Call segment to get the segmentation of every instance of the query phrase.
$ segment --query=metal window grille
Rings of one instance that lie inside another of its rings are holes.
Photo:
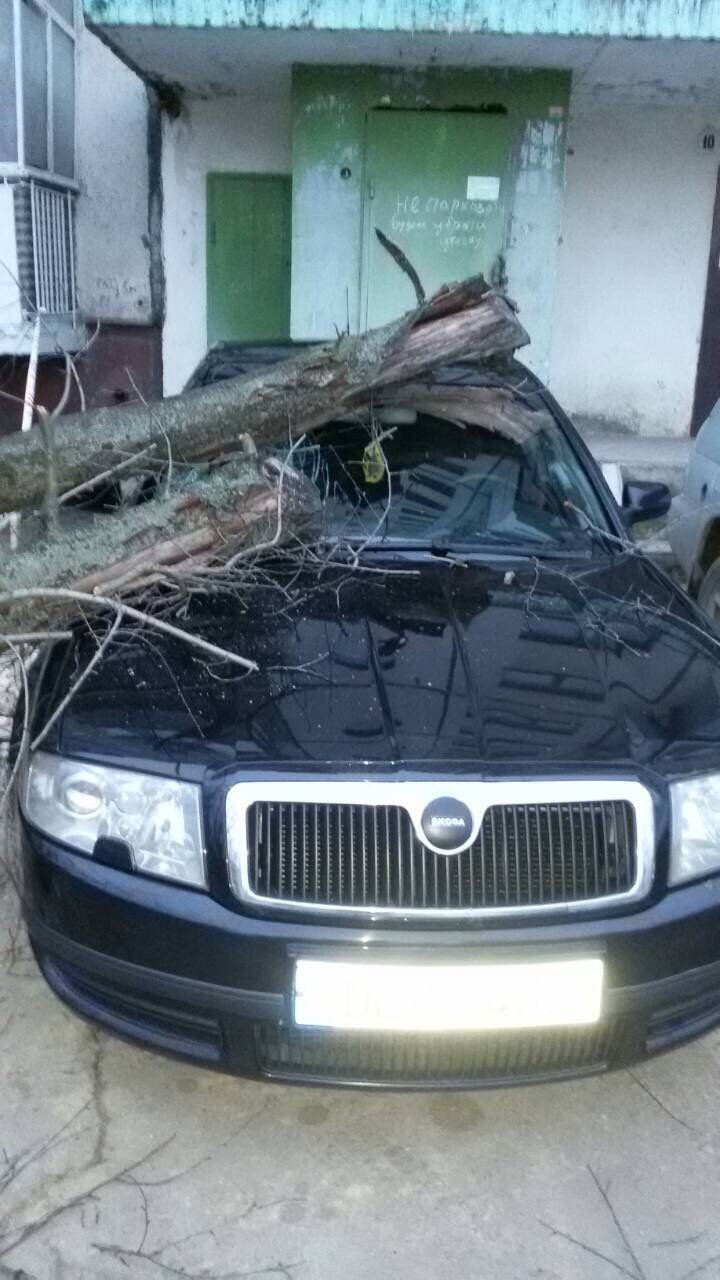
[[[76,307],[74,193],[31,181],[30,185],[30,204],[32,239],[34,301],[37,312],[50,315],[72,314],[74,320]]]

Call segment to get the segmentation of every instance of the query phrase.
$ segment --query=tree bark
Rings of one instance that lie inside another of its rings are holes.
[[[154,444],[157,459],[169,455],[176,461],[196,461],[237,448],[239,437],[249,434],[260,447],[283,436],[297,436],[347,409],[370,402],[380,392],[453,361],[471,356],[479,360],[508,355],[529,341],[511,306],[479,277],[443,290],[400,321],[357,337],[342,337],[337,343],[310,348],[256,376],[232,379],[148,405],[136,404],[66,416],[53,423],[55,482],[60,494],[141,452],[146,459],[148,446]],[[41,504],[47,486],[47,459],[42,433],[36,429],[0,439],[0,513]]]
[[[87,523],[6,558],[0,589],[0,636],[60,626],[77,618],[79,609],[71,597],[53,597],[56,590],[116,600],[138,599],[160,584],[180,588],[191,580],[221,569],[228,559],[243,549],[248,553],[298,533],[308,537],[321,504],[317,488],[289,468],[269,470],[255,458],[236,461],[177,493],[122,511],[93,518]]]

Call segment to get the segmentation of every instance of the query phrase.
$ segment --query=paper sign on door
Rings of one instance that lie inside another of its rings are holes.
[[[497,201],[499,197],[500,181],[499,176],[488,176],[470,175],[467,179],[467,185],[466,198],[470,200],[487,201]]]

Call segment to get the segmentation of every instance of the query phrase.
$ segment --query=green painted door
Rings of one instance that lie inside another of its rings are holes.
[[[224,174],[208,174],[207,318],[209,344],[222,340],[251,341],[287,338],[289,334],[290,310],[291,184],[291,177],[271,175]]]
[[[427,295],[443,284],[480,272],[491,276],[503,251],[509,195],[508,184],[508,125],[506,115],[456,111],[375,110],[368,113],[367,122],[361,301],[361,325],[369,327],[385,323],[416,304],[412,285],[376,240],[375,228],[379,228],[401,248],[418,273]]]

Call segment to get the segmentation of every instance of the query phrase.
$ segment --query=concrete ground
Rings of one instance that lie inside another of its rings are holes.
[[[618,463],[624,479],[660,481],[669,485],[672,495],[676,494],[683,488],[693,442],[689,436],[675,437],[644,437],[606,428],[577,424],[587,445],[598,463]],[[639,525],[634,532],[633,537],[659,565],[677,577],[681,585],[685,585],[674,559],[667,534],[668,516],[649,525]]]
[[[6,879],[0,902],[0,1274],[3,1280],[137,1280],[279,1278],[286,1280],[573,1280],[623,1276],[635,1280],[685,1280],[720,1277],[720,1033],[631,1071],[581,1081],[493,1092],[396,1094],[285,1087],[238,1080],[163,1058],[112,1038],[77,1019],[47,990],[28,951],[12,888]]]
[[[614,462],[619,464],[625,478],[658,480],[669,484],[674,494],[683,484],[692,446],[692,440],[689,435],[676,437],[649,437],[581,425],[580,429],[586,443],[599,463]]]

